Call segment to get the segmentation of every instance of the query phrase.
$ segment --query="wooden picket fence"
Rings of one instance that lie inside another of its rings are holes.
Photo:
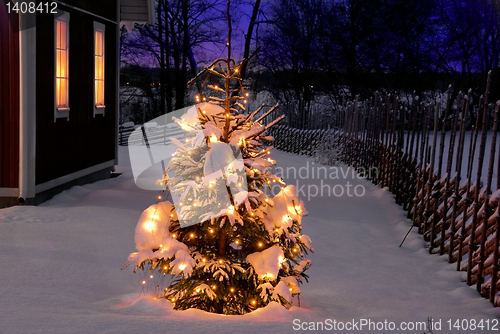
[[[478,292],[496,306],[500,305],[499,247],[500,236],[500,155],[496,147],[500,142],[497,138],[497,126],[499,122],[499,102],[492,104],[488,100],[490,81],[488,76],[487,89],[475,106],[471,102],[471,92],[460,94],[452,101],[449,90],[445,96],[430,103],[421,103],[416,95],[402,102],[398,96],[376,96],[367,101],[353,101],[342,106],[329,130],[300,130],[278,125],[270,129],[268,133],[275,137],[275,148],[298,154],[326,154],[334,147],[339,159],[349,165],[366,170],[376,168],[379,172],[366,175],[374,183],[387,188],[395,194],[396,202],[406,210],[414,226],[428,243],[430,253],[445,255],[450,263],[455,263],[457,270],[467,271],[467,284],[476,286]],[[488,172],[483,176],[483,166]]]
[[[119,126],[119,134],[118,141],[120,146],[137,145],[145,145],[145,136],[148,140],[148,145],[170,145],[170,138],[176,138],[182,140],[187,136],[184,131],[176,126],[170,126],[170,127],[161,125],[159,126],[155,123],[147,123],[139,125],[136,125],[132,122],[128,122]],[[142,129],[140,132],[134,131],[138,128]]]

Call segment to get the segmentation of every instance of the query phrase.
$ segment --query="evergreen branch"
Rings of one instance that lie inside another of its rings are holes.
[[[187,83],[187,87],[188,87],[194,83],[196,81],[205,73],[208,71],[212,70],[213,68],[218,62],[223,61],[225,60],[221,58],[219,58],[211,63],[209,66],[207,66],[201,71],[193,78]],[[216,74],[220,75],[217,71]]]
[[[258,122],[268,115],[274,111],[279,107],[279,103],[278,103],[274,106],[260,117],[260,118],[255,121],[256,122]]]

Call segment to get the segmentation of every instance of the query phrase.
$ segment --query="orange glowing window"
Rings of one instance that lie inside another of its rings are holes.
[[[95,87],[94,98],[94,116],[97,114],[104,114],[105,102],[104,85],[105,87],[105,70],[104,63],[105,51],[105,26],[97,22],[94,22],[94,83]]]
[[[69,92],[68,88],[69,78],[69,61],[68,29],[68,20],[62,19],[57,19],[56,22],[56,106],[58,109],[63,108],[69,108]]]

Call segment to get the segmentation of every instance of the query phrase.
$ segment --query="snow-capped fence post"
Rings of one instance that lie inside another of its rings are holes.
[[[397,158],[396,139],[397,141],[396,134],[396,127],[398,115],[398,96],[394,94],[393,107],[393,111],[392,128],[389,147],[389,155],[390,159],[388,175],[389,175],[389,190],[393,192],[395,191],[396,165]]]
[[[391,96],[389,93],[386,98],[386,121],[384,137],[384,142],[381,151],[382,159],[381,174],[382,172],[381,186],[386,188],[387,184],[387,166],[389,162],[388,151],[387,149],[389,141],[389,137],[390,131],[389,132],[390,112],[390,100]]]
[[[415,158],[416,154],[414,151],[415,138],[416,134],[417,120],[417,111],[418,95],[417,97],[414,90],[412,101],[411,113],[410,111],[412,125],[411,126],[411,131],[408,132],[412,134],[411,135],[409,150],[406,156],[405,163],[408,170],[408,174],[404,181],[405,185],[406,192],[405,197],[403,201],[403,209],[408,212],[410,211],[412,196],[415,190],[416,174],[416,167],[415,169],[416,162]],[[418,152],[418,146],[417,149]]]
[[[451,219],[451,230],[449,242],[448,258],[448,262],[451,263],[453,262],[453,256],[455,235],[457,231],[457,212],[459,208],[460,190],[462,166],[464,146],[465,136],[465,120],[466,122],[469,107],[469,103],[471,94],[471,90],[469,88],[468,94],[463,99],[462,104],[459,141],[458,145],[456,165],[455,171],[456,171],[455,175],[454,194],[452,198],[453,204],[452,214]],[[466,211],[462,214],[466,215]],[[467,191],[464,195],[467,196]]]
[[[427,181],[425,185],[426,193],[424,216],[423,222],[421,222],[421,230],[425,237],[429,227],[428,223],[433,211],[436,212],[436,205],[434,200],[434,210],[432,201],[433,203],[434,179],[435,181],[434,172],[434,168],[435,158],[437,139],[437,129],[439,113],[439,99],[436,99],[436,103],[434,115],[434,123],[432,153],[431,152],[430,162],[428,170],[428,176]],[[432,234],[432,229],[431,232],[431,245],[433,241]]]
[[[451,172],[453,160],[455,149],[456,129],[458,117],[458,109],[453,107],[453,116],[451,129],[451,137],[450,137],[448,154],[445,180],[443,196],[443,208],[441,222],[441,228],[440,251],[440,255],[443,255],[445,250],[446,232],[448,224],[447,222],[448,212],[448,195],[450,190]],[[445,127],[445,123],[443,123],[443,127]],[[456,182],[456,178],[454,181]]]
[[[496,307],[496,300],[495,296],[497,289],[496,289],[498,277],[499,265],[499,257],[500,235],[500,198],[497,197],[497,207],[495,211],[490,218],[494,223],[494,230],[495,236],[494,240],[493,257],[493,261],[491,265],[492,271],[491,275],[490,292],[490,300]],[[498,100],[495,106],[495,113],[498,118],[499,106],[500,102]],[[500,146],[499,149],[499,153],[498,168],[500,168]],[[500,179],[499,174],[497,174],[497,184],[498,186],[498,179]],[[497,186],[497,192],[500,188]]]
[[[481,189],[481,180],[487,134],[488,118],[488,97],[490,80],[488,78],[488,82],[484,102],[482,121],[482,129],[480,147],[478,158],[478,166],[475,184],[474,200],[473,207],[473,216],[470,236],[469,245],[467,273],[467,283],[472,285],[472,274],[474,254],[477,248],[477,244],[475,240],[476,229],[478,221],[478,215],[480,203],[479,202],[479,196]],[[479,115],[480,109],[479,108],[478,113]]]
[[[493,172],[494,163],[495,159],[496,141],[497,133],[498,111],[498,102],[495,108],[494,117],[491,140],[491,144],[488,168],[484,202],[482,209],[483,212],[481,234],[482,234],[480,250],[479,257],[479,261],[477,273],[477,291],[481,293],[484,275],[483,276],[483,271],[486,258],[485,248],[487,244],[486,242],[488,229],[489,217],[491,216],[490,205],[490,194]]]
[[[377,124],[378,122],[376,110],[376,97],[372,101],[369,111],[370,119],[369,131],[367,134],[367,139],[369,148],[367,166],[369,168],[375,167],[375,152],[376,148],[375,146],[375,142],[378,138],[377,137]],[[367,176],[370,181],[375,182],[375,177],[369,172]]]
[[[372,155],[373,163],[373,167],[375,167],[378,172],[375,176],[372,182],[375,184],[379,184],[381,179],[380,173],[382,164],[382,160],[380,157],[381,147],[381,143],[383,136],[383,100],[381,96],[377,97],[374,113],[375,111],[375,136],[373,142],[373,151]]]
[[[408,181],[410,185],[406,206],[407,218],[412,218],[412,213],[414,210],[414,200],[418,195],[418,185],[420,178],[420,174],[419,163],[418,159],[420,138],[421,132],[418,127],[420,126],[418,116],[420,114],[420,110],[418,107],[418,101],[416,101],[412,113],[414,116],[414,128],[412,136],[412,141],[414,140],[411,146],[415,145],[415,149],[411,148],[410,152],[412,152],[411,158],[410,165],[412,169],[412,182]]]
[[[355,152],[356,144],[358,140],[358,129],[357,129],[359,113],[358,102],[358,95],[356,95],[355,98],[353,108],[352,128],[351,135],[351,156],[349,160],[349,164],[353,166],[357,165],[356,164],[357,159],[357,155]]]
[[[426,182],[426,175],[425,171],[426,169],[424,159],[424,153],[426,140],[426,136],[428,124],[428,109],[426,105],[422,104],[422,127],[419,136],[421,132],[421,139],[416,143],[420,142],[420,148],[418,160],[418,163],[416,167],[417,175],[417,179],[415,193],[414,197],[412,200],[412,215],[411,215],[413,223],[412,226],[418,226],[420,230],[420,223],[423,217],[422,212],[425,194],[425,190],[424,186]]]
[[[493,255],[492,272],[490,288],[490,303],[491,301],[496,307],[497,305],[495,296],[497,289],[496,287],[498,283],[499,259],[500,234],[500,199],[497,199],[498,204],[495,212],[490,219],[494,220],[495,233]]]
[[[447,98],[447,105],[442,116],[443,121],[440,139],[440,144],[438,158],[438,163],[436,176],[436,180],[434,184],[434,188],[435,208],[433,218],[431,225],[430,246],[429,250],[432,252],[435,246],[435,238],[437,234],[436,230],[440,217],[439,212],[439,208],[443,202],[443,205],[448,198],[444,196],[448,190],[442,186],[442,174],[443,156],[446,138],[446,128],[448,113],[450,105],[449,101],[450,97],[451,85],[448,87]],[[446,221],[446,211],[444,211],[444,221]],[[439,119],[438,124],[439,126]]]
[[[408,142],[409,130],[406,139],[406,145],[405,143],[405,139],[406,119],[405,114],[406,114],[404,106],[400,106],[400,117],[399,121],[400,125],[398,133],[397,152],[398,150],[397,161],[397,169],[396,188],[398,191],[396,199],[398,205],[402,205],[403,203],[406,191],[405,183],[404,181],[407,176],[407,170],[405,158],[408,153]]]
[[[409,146],[410,141],[411,131],[408,130],[406,134],[406,141],[405,138],[406,120],[405,116],[406,114],[405,110],[402,106],[401,116],[402,115],[400,122],[401,125],[400,130],[400,140],[398,143],[400,154],[399,166],[398,170],[399,174],[397,180],[397,187],[399,190],[399,194],[397,198],[397,203],[405,209],[406,205],[407,196],[407,192],[409,185],[410,169],[408,164]],[[410,121],[410,118],[407,119]],[[409,117],[412,115],[408,115]]]
[[[473,136],[472,134],[470,140],[468,162],[467,177],[465,189],[464,199],[462,219],[460,233],[460,235],[457,259],[457,270],[461,270],[461,264],[463,248],[463,244],[465,240],[466,232],[466,225],[469,215],[469,207],[472,202],[471,193],[472,189],[471,188],[472,182],[471,178],[472,176],[472,172],[476,141],[477,139],[479,123],[479,115],[477,115],[476,120]],[[481,95],[479,104],[481,107],[481,101],[483,98]]]

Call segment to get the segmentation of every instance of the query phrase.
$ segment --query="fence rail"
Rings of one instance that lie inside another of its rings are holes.
[[[338,159],[349,165],[366,170],[376,168],[379,172],[366,174],[368,179],[394,193],[396,202],[402,206],[419,232],[428,243],[430,253],[445,255],[450,263],[455,263],[457,270],[467,271],[467,284],[476,286],[477,291],[496,306],[500,305],[499,249],[500,237],[500,155],[496,146],[500,144],[496,134],[499,120],[499,102],[492,104],[488,100],[490,81],[488,77],[487,89],[475,107],[471,104],[470,91],[466,94],[459,94],[453,101],[449,94],[430,103],[421,103],[415,95],[410,101],[401,102],[397,96],[377,96],[367,101],[354,101],[345,105],[330,130],[300,130],[278,125],[268,130],[276,139],[275,148],[298,154],[316,155],[321,159],[331,162]]]
[[[132,121],[119,126],[119,146],[138,145],[145,145],[144,137],[147,136],[148,141],[148,145],[170,145],[170,138],[184,139],[186,135],[184,131],[176,126],[170,126],[158,125],[154,123],[146,123],[143,125],[135,125]],[[134,131],[138,128],[141,128],[141,131]]]

